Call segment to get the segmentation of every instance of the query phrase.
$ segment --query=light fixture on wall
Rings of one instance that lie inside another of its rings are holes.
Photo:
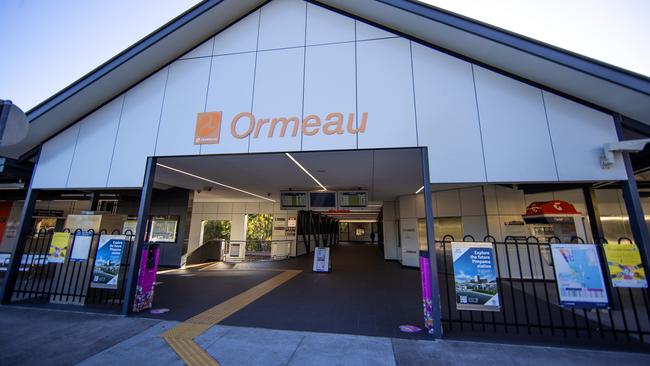
[[[290,154],[289,153],[285,153],[286,156],[288,157],[301,169],[314,181],[325,191],[327,191],[327,188],[323,185],[308,171]]]
[[[415,193],[415,194],[419,194],[424,188],[424,186],[421,186]]]
[[[220,186],[240,192],[268,201],[272,202],[276,202],[275,200],[243,190],[235,187],[218,182],[196,175],[182,170],[161,164],[157,162],[157,166],[159,166],[179,173],[198,179]]]

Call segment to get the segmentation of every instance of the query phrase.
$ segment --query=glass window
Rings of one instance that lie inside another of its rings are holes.
[[[273,215],[269,214],[247,214],[246,239],[248,241],[266,241],[271,240],[272,236],[273,220]]]
[[[220,239],[229,241],[231,233],[231,221],[227,220],[203,220],[202,223],[202,228],[201,245],[213,240],[218,240]]]

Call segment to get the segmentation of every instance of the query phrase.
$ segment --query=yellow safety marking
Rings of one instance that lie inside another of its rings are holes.
[[[191,318],[162,334],[162,336],[169,345],[186,364],[190,366],[199,365],[220,365],[209,354],[194,342],[194,339],[210,328],[223,320],[271,291],[299,274],[302,270],[283,270],[281,273],[201,313]]]

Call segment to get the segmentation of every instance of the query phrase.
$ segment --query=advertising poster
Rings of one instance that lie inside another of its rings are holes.
[[[87,261],[93,236],[93,234],[89,232],[76,233],[73,239],[72,249],[71,253],[70,260],[74,262],[83,262]]]
[[[592,244],[551,244],[551,252],[554,263],[554,265],[561,306],[581,308],[603,308],[607,307],[608,301],[602,271],[600,265],[596,246]]]
[[[70,237],[70,233],[66,232],[53,232],[48,254],[48,259],[49,263],[64,263],[66,255]]]
[[[637,246],[631,243],[624,244],[607,244],[603,246],[608,265],[611,283],[613,287],[647,288],[647,281],[642,262]]]
[[[432,303],[431,287],[430,264],[430,260],[428,252],[424,251],[420,251],[420,265],[421,281],[423,302],[424,322],[428,334],[434,334],[433,312]]]
[[[328,247],[316,247],[315,250],[314,255],[313,272],[329,272],[329,259],[330,255]]]
[[[119,272],[123,250],[126,238],[126,235],[102,235],[99,239],[98,247],[93,270],[91,287],[96,288],[102,288],[117,289],[119,276]]]
[[[480,242],[452,242],[452,252],[456,297],[456,306],[458,310],[500,311],[500,304],[498,292],[496,263],[494,253],[494,249],[492,243]]]

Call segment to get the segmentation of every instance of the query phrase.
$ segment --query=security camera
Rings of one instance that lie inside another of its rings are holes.
[[[636,140],[631,140],[608,143],[603,145],[603,153],[601,157],[601,167],[604,169],[609,169],[615,162],[614,152],[627,152],[634,153],[642,151],[645,148],[646,144],[650,143],[650,139],[638,139]]]

